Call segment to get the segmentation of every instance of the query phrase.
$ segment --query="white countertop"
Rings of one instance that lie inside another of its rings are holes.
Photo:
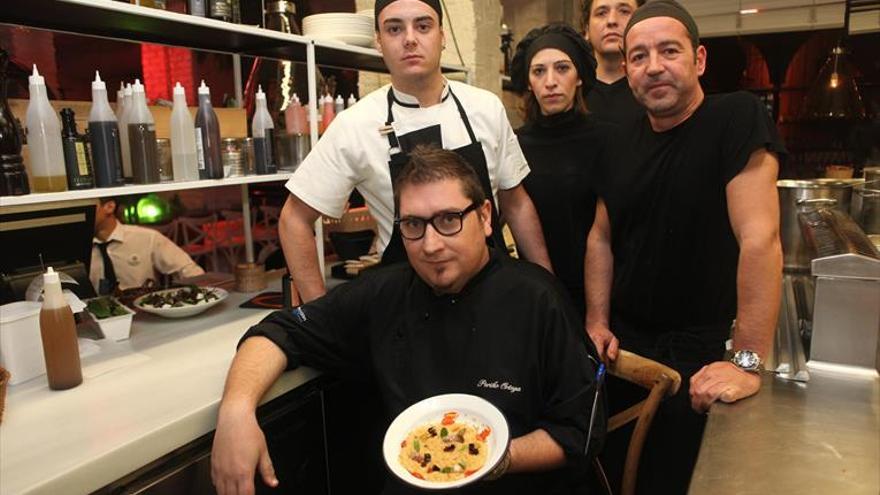
[[[102,353],[83,359],[84,382],[78,387],[64,391],[49,391],[45,375],[9,388],[0,431],[0,493],[6,495],[27,494],[90,493],[173,450],[213,430],[225,378],[239,339],[247,328],[269,314],[267,310],[237,308],[239,304],[255,295],[231,292],[226,300],[198,316],[175,320],[144,314],[135,315],[130,341],[105,343]],[[268,401],[318,376],[318,372],[304,367],[284,374],[263,400]]]

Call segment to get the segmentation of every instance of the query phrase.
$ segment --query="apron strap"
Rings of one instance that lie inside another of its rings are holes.
[[[449,93],[452,97],[458,109],[462,121],[465,126],[472,144],[477,143],[477,139],[467,116],[463,107],[460,101],[450,88]]]

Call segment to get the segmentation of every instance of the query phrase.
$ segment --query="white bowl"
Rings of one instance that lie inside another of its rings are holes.
[[[222,301],[228,296],[228,292],[222,288],[204,287],[207,290],[213,290],[219,298],[193,305],[186,305],[178,307],[160,308],[144,305],[141,303],[144,298],[152,294],[161,293],[161,294],[173,292],[180,290],[181,288],[168,289],[160,291],[156,291],[139,297],[134,301],[133,305],[138,309],[145,312],[168,318],[183,318],[199,314],[214,306]]]
[[[396,417],[387,430],[383,441],[383,456],[388,469],[404,482],[417,487],[429,490],[442,490],[460,487],[475,482],[490,472],[501,460],[509,445],[510,438],[507,422],[502,412],[489,402],[477,396],[465,394],[446,394],[427,398],[410,406]],[[413,429],[430,422],[442,419],[445,413],[453,410],[459,414],[455,421],[470,423],[479,428],[486,426],[490,427],[492,432],[487,439],[489,451],[485,464],[472,475],[456,481],[438,482],[423,480],[415,477],[400,464],[399,459],[401,444]]]

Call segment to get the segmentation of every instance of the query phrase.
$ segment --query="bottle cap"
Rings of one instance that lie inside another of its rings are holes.
[[[256,93],[256,99],[259,100],[264,101],[266,100],[266,96],[264,92],[262,90],[261,85],[258,85],[258,89]]]
[[[341,95],[338,95],[335,101],[335,104],[340,105],[344,104],[344,101]]]
[[[349,107],[353,105],[357,102],[357,99],[351,93],[347,101],[347,106]]]
[[[297,94],[295,92],[292,97],[293,103],[291,104],[296,105],[301,105],[301,102]]]
[[[176,82],[176,83],[173,89],[173,95],[176,96],[180,95],[181,96],[185,96],[185,90],[180,83],[181,82]]]
[[[95,75],[95,79],[92,83],[92,90],[105,90],[106,92],[106,86],[105,82],[101,80],[99,73],[100,72],[96,70]]]
[[[34,85],[45,85],[44,77],[39,74],[35,63],[33,66],[33,71],[31,76],[29,76],[29,84]]]
[[[44,285],[51,283],[60,283],[60,279],[58,273],[54,271],[55,270],[51,267],[47,267],[47,271],[43,274]]]
[[[145,93],[144,86],[141,84],[139,79],[136,79],[134,84],[132,86],[132,92],[135,93]]]
[[[205,84],[204,80],[201,80],[201,84],[198,89],[198,94],[201,95],[210,95],[210,91],[209,87]]]
[[[126,97],[130,97],[132,94],[132,85],[130,84],[126,84],[124,91],[124,96]]]

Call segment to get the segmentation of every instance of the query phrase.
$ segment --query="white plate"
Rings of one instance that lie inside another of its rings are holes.
[[[205,287],[202,289],[212,290],[217,294],[218,298],[204,303],[193,305],[187,305],[179,307],[163,308],[142,305],[141,301],[150,294],[175,292],[182,288],[178,288],[156,291],[139,297],[132,303],[136,308],[142,311],[168,318],[182,318],[195,315],[203,312],[222,301],[228,296],[228,292],[221,288]]]
[[[325,41],[334,41],[352,45],[370,48],[374,46],[374,38],[372,35],[366,36],[351,33],[349,34],[312,34],[308,35],[315,39]]]
[[[391,472],[408,484],[428,490],[441,490],[460,487],[475,482],[491,471],[501,460],[509,445],[509,432],[507,422],[502,412],[486,400],[473,395],[463,394],[446,394],[427,398],[410,406],[396,417],[386,432],[383,444],[383,454],[385,462]],[[401,444],[413,429],[430,422],[442,420],[444,413],[454,411],[460,413],[456,420],[466,422],[479,427],[489,426],[492,432],[487,439],[489,454],[483,467],[473,474],[460,480],[444,482],[434,482],[416,478],[399,463]]]

